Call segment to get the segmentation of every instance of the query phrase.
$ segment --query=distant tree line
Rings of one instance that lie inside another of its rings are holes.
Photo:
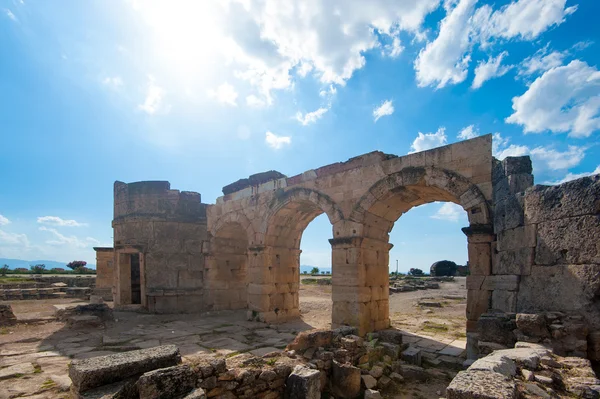
[[[30,265],[30,269],[24,268],[16,268],[11,270],[7,264],[4,264],[0,269],[0,276],[26,274],[96,274],[96,270],[86,267],[87,263],[84,261],[73,261],[66,265],[71,270],[67,270],[63,268],[57,268],[47,269],[45,264]]]

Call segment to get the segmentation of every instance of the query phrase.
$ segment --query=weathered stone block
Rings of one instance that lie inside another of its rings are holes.
[[[487,276],[484,281],[482,285],[482,289],[491,291],[496,290],[517,291],[519,287],[520,276],[516,275],[494,275],[492,276]]]
[[[402,333],[400,330],[392,329],[383,329],[385,330],[380,330],[376,333],[379,335],[379,338],[382,342],[386,342],[399,345],[402,345]]]
[[[498,233],[504,230],[513,228],[524,225],[524,213],[523,208],[524,194],[520,193],[518,194],[509,194],[504,199],[498,200],[495,203],[493,219],[494,217],[494,232]]]
[[[460,371],[446,389],[447,399],[513,399],[517,398],[517,388],[515,383],[512,379],[495,372],[474,370]]]
[[[527,336],[541,338],[545,338],[550,336],[550,334],[547,327],[546,320],[543,314],[532,314],[518,313],[516,316],[516,324],[518,329]]]
[[[492,309],[500,310],[504,312],[516,312],[517,298],[517,294],[515,291],[497,290],[492,291]]]
[[[535,265],[578,264],[586,264],[593,263],[600,264],[600,246],[597,245],[600,234],[600,215],[588,215],[586,216],[576,217],[550,221],[538,224],[536,253],[535,260]]]
[[[137,387],[140,397],[150,399],[164,399],[183,396],[189,393],[196,387],[197,377],[192,369],[187,365],[180,365],[147,372],[142,375],[137,382]]]
[[[11,326],[16,324],[17,323],[17,319],[13,313],[11,305],[7,304],[0,304],[0,326]]]
[[[355,398],[360,394],[361,386],[361,370],[358,368],[348,364],[341,364],[334,360],[332,371],[332,390],[335,396],[341,398]]]
[[[321,396],[321,389],[320,374],[319,370],[312,369],[298,364],[293,370],[286,380],[285,397],[287,399],[319,399]]]
[[[421,366],[422,361],[421,350],[418,348],[412,346],[402,352],[402,360],[414,365]]]
[[[466,312],[468,320],[478,320],[480,315],[486,312],[490,307],[490,302],[491,296],[489,291],[485,290],[468,290],[467,295],[467,308]]]
[[[469,265],[469,270],[471,275],[482,275],[487,276],[491,274],[491,250],[490,243],[469,243],[468,247]]]
[[[504,174],[507,176],[518,174],[531,174],[533,169],[531,160],[529,156],[520,156],[518,157],[507,157],[501,161],[504,170]]]
[[[181,361],[179,350],[175,345],[166,345],[157,347],[86,359],[74,360],[69,368],[69,375],[75,388],[80,391],[85,391],[93,388],[112,383],[159,368],[163,368],[173,366],[177,364]]]
[[[518,248],[520,249],[502,251],[497,254],[495,258],[495,263],[492,268],[494,275],[529,275],[534,261],[534,248]]]
[[[569,182],[554,186],[536,186],[528,190],[525,196],[525,213],[528,223],[537,223],[568,218],[576,216],[591,215],[600,213],[600,175],[595,175],[574,180]]]
[[[536,245],[536,225],[528,225],[502,231],[498,233],[497,240],[497,251],[516,250],[522,248],[534,248]]]

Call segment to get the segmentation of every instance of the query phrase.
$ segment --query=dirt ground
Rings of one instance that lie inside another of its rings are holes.
[[[67,398],[70,381],[67,375],[67,365],[73,359],[103,355],[121,351],[173,343],[178,345],[185,360],[197,355],[231,356],[245,351],[258,355],[283,348],[301,331],[313,328],[330,328],[332,307],[331,286],[300,284],[300,307],[302,319],[274,326],[245,320],[245,312],[224,312],[214,315],[156,315],[127,312],[115,312],[116,321],[105,328],[86,331],[67,329],[63,323],[52,320],[55,310],[53,305],[75,302],[71,299],[9,301],[17,318],[23,322],[13,327],[0,328],[0,398],[28,398],[32,399]],[[425,383],[405,383],[397,392],[384,397],[397,399],[414,398],[438,398],[444,396],[446,387],[464,359],[466,290],[464,278],[457,278],[455,282],[439,283],[441,288],[390,294],[390,317],[392,326],[404,331],[404,341],[419,348],[435,368],[430,370],[430,374],[436,376]],[[11,367],[23,368],[10,377],[3,376]],[[430,306],[419,306],[420,301]]]

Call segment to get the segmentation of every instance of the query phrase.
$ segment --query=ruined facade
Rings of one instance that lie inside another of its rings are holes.
[[[492,307],[511,312],[526,309],[569,305],[546,304],[531,293],[548,283],[562,286],[562,274],[583,291],[584,300],[597,302],[590,273],[598,267],[598,181],[593,179],[591,193],[572,206],[572,210],[556,205],[562,201],[560,193],[549,195],[550,190],[570,190],[562,196],[571,199],[571,191],[589,190],[578,185],[527,189],[534,184],[529,157],[509,158],[501,163],[492,157],[492,136],[488,135],[450,145],[401,157],[374,152],[290,177],[274,172],[259,174],[226,186],[214,205],[201,203],[200,194],[171,190],[168,182],[115,183],[114,238],[114,298],[116,306],[141,306],[153,312],[198,312],[231,309],[247,309],[250,317],[271,322],[283,321],[299,316],[299,269],[300,243],[303,231],[314,218],[325,212],[331,224],[333,325],[357,326],[361,333],[386,328],[389,324],[389,233],[396,221],[413,207],[436,201],[446,201],[458,204],[467,212],[469,223],[463,230],[467,237],[470,274],[468,278],[467,331],[475,339],[478,317]],[[564,237],[554,229],[567,232],[574,228],[567,218],[574,217],[588,239],[585,254],[572,248],[579,240]],[[599,309],[582,304],[589,312],[591,320],[597,320]]]
[[[93,291],[94,295],[99,295],[105,300],[112,300],[113,296],[112,289],[113,285],[114,255],[114,251],[112,247],[94,247],[96,254],[96,277],[95,286]]]

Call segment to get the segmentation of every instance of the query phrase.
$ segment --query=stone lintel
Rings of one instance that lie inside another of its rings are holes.
[[[466,236],[470,238],[474,238],[477,236],[488,236],[493,237],[494,233],[493,226],[489,224],[475,224],[461,229]],[[485,241],[492,241],[491,239]]]
[[[114,250],[114,248],[112,247],[93,247],[93,249],[97,252],[113,252]]]

